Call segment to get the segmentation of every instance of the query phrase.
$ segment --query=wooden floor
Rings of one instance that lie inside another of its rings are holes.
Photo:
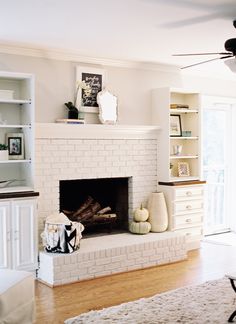
[[[210,243],[203,243],[201,249],[189,252],[188,260],[169,265],[162,266],[115,275],[53,288],[50,288],[43,284],[38,282],[36,284],[36,324],[49,323],[63,323],[65,319],[75,316],[93,309],[99,309],[138,299],[138,298],[151,296],[155,294],[191,284],[197,284],[205,281],[219,278],[224,276],[228,272],[236,272],[236,247],[217,245]]]

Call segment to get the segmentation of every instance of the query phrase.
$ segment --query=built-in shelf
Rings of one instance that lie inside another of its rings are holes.
[[[200,111],[197,109],[170,109],[170,113],[172,114],[177,113],[197,113]]]
[[[31,102],[31,100],[27,100],[13,99],[8,99],[10,100],[4,99],[0,99],[0,103],[11,104],[17,104],[15,105],[20,104],[20,105],[25,104],[30,104]]]
[[[172,181],[171,177],[176,177],[177,181],[182,181],[187,177],[182,177],[181,167],[185,168],[186,174],[190,174],[190,179],[199,179],[201,174],[201,129],[200,124],[201,116],[201,94],[195,91],[184,89],[179,89],[166,87],[152,90],[152,123],[160,125],[162,132],[160,132],[158,139],[158,151],[161,152],[157,169],[159,177],[159,181],[166,182]],[[171,105],[182,106],[189,107],[187,108],[179,108],[175,109],[171,108]],[[177,118],[172,118],[171,115],[177,115]],[[171,165],[171,174],[169,169]],[[185,136],[189,134],[191,136]],[[179,155],[176,154],[178,151]]]
[[[197,136],[191,137],[189,137],[185,136],[187,137],[179,136],[170,136],[170,139],[173,140],[198,140],[198,137]]]
[[[0,128],[31,128],[31,125],[21,125],[17,124],[13,125],[0,124]]]
[[[187,176],[183,177],[172,177],[170,178],[170,182],[175,182],[184,181],[188,181],[199,180],[199,177],[193,176]]]
[[[32,161],[29,159],[25,159],[23,160],[6,160],[0,161],[0,164],[4,164],[19,163],[28,163]]]
[[[194,159],[198,158],[198,155],[170,155],[170,159]]]

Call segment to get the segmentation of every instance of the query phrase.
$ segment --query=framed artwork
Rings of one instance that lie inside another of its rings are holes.
[[[186,162],[178,162],[178,176],[181,177],[190,176],[189,164]]]
[[[170,136],[176,136],[181,137],[182,135],[181,119],[180,115],[172,115],[171,113],[170,118]]]
[[[90,86],[91,90],[90,94],[88,96],[86,93],[83,89],[79,89],[76,101],[78,109],[82,112],[87,112],[96,113],[98,112],[98,108],[97,97],[98,92],[102,91],[105,85],[105,70],[101,69],[88,67],[84,66],[77,66],[76,69],[76,83],[79,81],[83,81],[88,85]]]
[[[8,148],[9,159],[11,160],[24,159],[24,142],[23,133],[7,133],[6,136],[6,140]]]

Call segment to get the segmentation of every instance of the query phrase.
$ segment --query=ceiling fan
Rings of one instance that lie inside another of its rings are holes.
[[[173,54],[173,56],[194,56],[199,55],[197,56],[212,55],[218,55],[218,57],[211,59],[206,60],[196,63],[182,67],[181,68],[181,69],[185,69],[191,67],[209,62],[217,60],[222,60],[230,58],[233,58],[228,60],[224,62],[231,70],[232,71],[236,73],[236,38],[232,38],[227,40],[226,40],[224,45],[226,52],[222,52],[202,53],[195,53],[177,54]],[[234,19],[233,24],[236,29],[236,20],[235,21]]]

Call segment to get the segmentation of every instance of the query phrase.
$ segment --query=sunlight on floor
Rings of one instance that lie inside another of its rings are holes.
[[[228,232],[226,233],[225,233],[213,235],[206,236],[203,240],[203,242],[209,242],[209,243],[225,245],[230,246],[236,246],[236,233],[234,232]]]

